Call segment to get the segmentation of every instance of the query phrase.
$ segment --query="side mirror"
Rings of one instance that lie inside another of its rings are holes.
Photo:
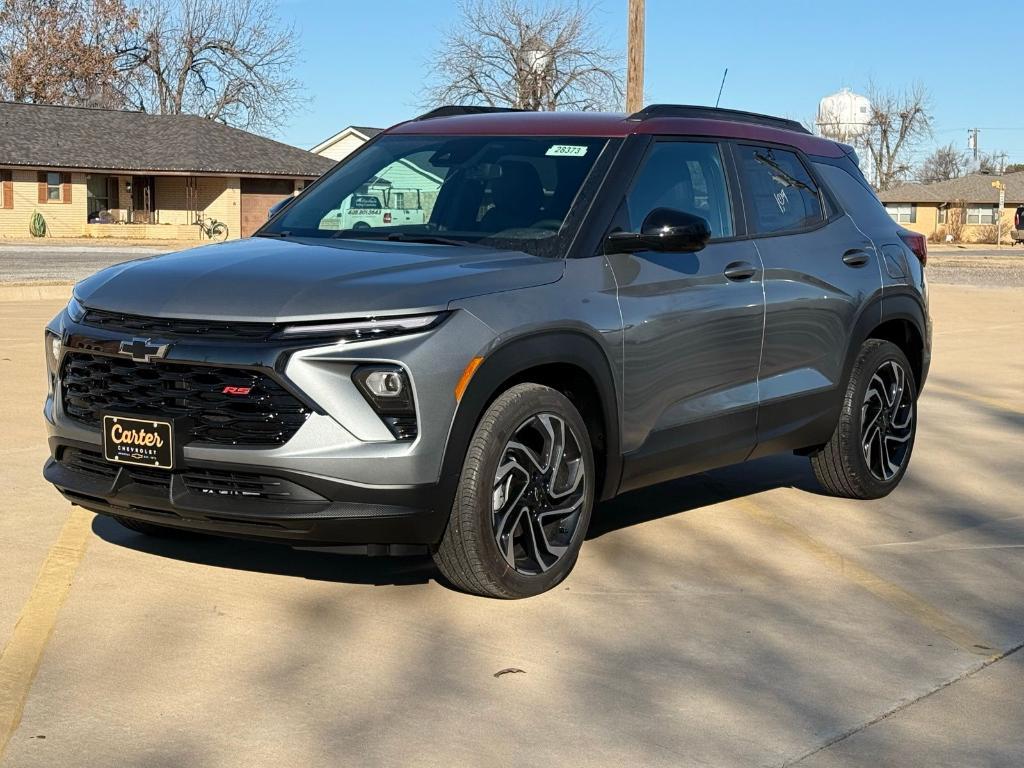
[[[631,253],[645,250],[684,253],[701,251],[712,235],[709,223],[702,217],[685,212],[667,208],[657,208],[649,213],[642,224],[640,233],[616,232],[610,234],[606,240],[605,249],[606,253]]]
[[[273,204],[268,210],[267,219],[271,219],[286,205],[294,199],[293,197],[286,197]]]

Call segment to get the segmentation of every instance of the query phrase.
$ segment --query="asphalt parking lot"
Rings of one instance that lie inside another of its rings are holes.
[[[446,590],[427,558],[370,559],[219,540],[153,541],[68,505],[39,477],[46,450],[40,410],[44,387],[41,330],[61,301],[0,301],[0,419],[6,439],[0,442],[0,736],[0,766],[290,767],[329,766],[830,766],[1021,766],[1024,748],[1024,621],[1024,397],[1024,289],[935,284],[932,293],[935,339],[933,371],[920,404],[920,428],[913,464],[902,486],[889,498],[866,503],[821,496],[805,459],[784,456],[712,472],[628,495],[599,507],[579,564],[566,583],[545,596],[508,604]]]

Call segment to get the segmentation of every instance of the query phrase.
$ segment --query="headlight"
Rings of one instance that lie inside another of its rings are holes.
[[[286,326],[276,335],[280,338],[331,337],[341,340],[362,340],[396,336],[428,330],[440,324],[449,313],[443,312],[433,314],[398,317],[370,318],[361,320],[311,324],[298,324]]]
[[[86,309],[73,295],[66,308],[66,311],[70,319],[75,322],[81,322],[84,318],[86,313]]]
[[[44,333],[44,351],[47,373],[48,393],[52,395],[54,390],[56,379],[59,369],[61,356],[63,351],[61,337],[49,330]]]

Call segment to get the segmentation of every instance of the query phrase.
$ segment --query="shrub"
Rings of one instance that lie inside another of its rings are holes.
[[[47,233],[47,227],[45,219],[40,212],[35,211],[30,219],[29,228],[30,233],[33,237],[40,238],[45,237]]]

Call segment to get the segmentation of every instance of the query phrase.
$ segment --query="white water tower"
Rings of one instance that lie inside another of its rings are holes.
[[[861,137],[866,133],[871,117],[871,104],[867,97],[857,94],[845,87],[838,92],[822,98],[819,103],[816,123],[821,135],[842,142],[856,145]]]
[[[865,137],[869,129],[872,108],[869,99],[844,87],[840,91],[820,99],[816,121],[816,125],[820,135],[852,146],[857,153],[861,169],[870,183],[875,184],[874,174]]]

